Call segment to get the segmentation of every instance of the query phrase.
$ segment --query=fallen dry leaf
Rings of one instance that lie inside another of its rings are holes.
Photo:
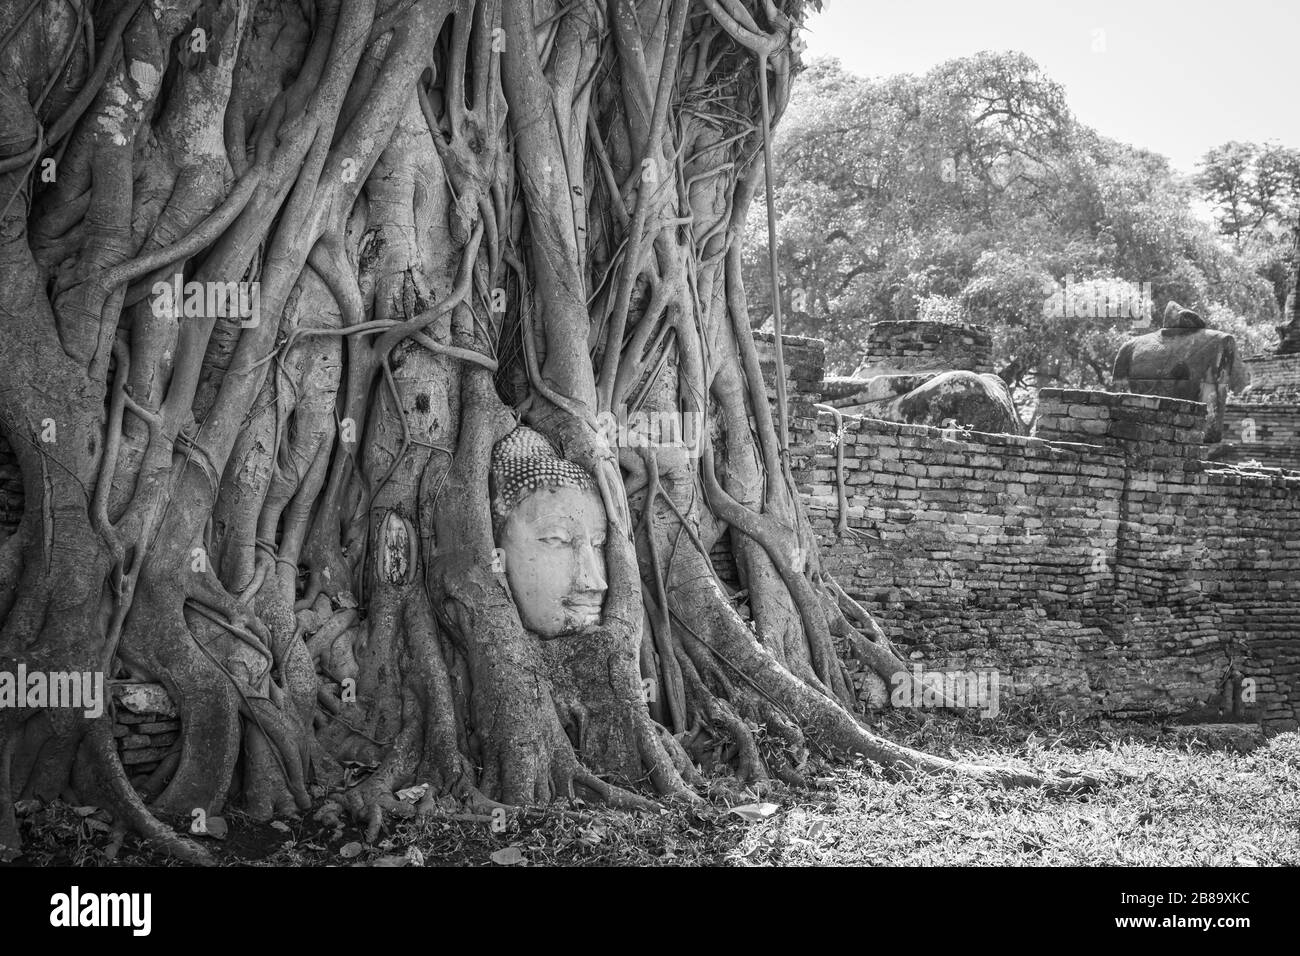
[[[511,846],[497,851],[491,854],[490,859],[495,863],[501,865],[514,865],[523,862],[523,854],[519,847],[515,846]]]
[[[729,812],[737,815],[750,822],[760,821],[775,814],[779,809],[778,805],[769,803],[752,803],[731,808]]]

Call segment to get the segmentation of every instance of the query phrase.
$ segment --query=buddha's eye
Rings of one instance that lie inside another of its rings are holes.
[[[547,535],[539,536],[538,540],[542,543],[552,547],[561,547],[566,546],[571,542],[567,536],[553,534]]]

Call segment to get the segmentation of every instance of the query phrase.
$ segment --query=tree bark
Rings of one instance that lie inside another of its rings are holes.
[[[247,0],[12,5],[0,13],[0,34],[13,46],[0,77],[0,322],[0,428],[22,467],[25,508],[21,527],[0,546],[0,669],[85,670],[163,684],[181,709],[180,757],[148,787],[128,777],[113,747],[109,714],[94,721],[69,710],[0,709],[0,854],[19,852],[18,807],[62,795],[103,805],[166,850],[198,862],[207,856],[168,826],[236,800],[258,818],[307,812],[313,783],[377,834],[399,788],[418,783],[479,805],[536,804],[582,796],[642,808],[657,798],[695,800],[709,752],[726,753],[738,781],[802,780],[809,753],[862,755],[909,771],[954,766],[877,739],[863,726],[835,634],[886,677],[903,670],[877,626],[822,574],[749,337],[738,242],[760,176],[764,121],[776,122],[789,94],[802,0],[321,0],[312,8]],[[601,624],[577,638],[544,644],[525,630],[493,557],[487,471],[493,445],[522,418],[596,479],[608,515],[608,593]],[[703,422],[703,453],[609,441],[600,416],[626,408]],[[158,286],[174,279],[202,290],[257,282],[256,316],[159,307]],[[716,582],[707,552],[726,530],[747,586],[751,629]],[[364,780],[344,786],[343,761],[368,767]]]

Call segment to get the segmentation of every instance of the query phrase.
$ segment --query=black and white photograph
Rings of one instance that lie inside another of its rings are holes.
[[[0,924],[145,936],[182,917],[164,895],[195,880],[223,897],[310,893],[312,909],[343,887],[451,903],[452,886],[559,892],[529,869],[612,869],[677,905],[696,891],[631,871],[728,869],[750,908],[819,898],[809,868],[831,869],[874,919],[934,919],[962,879],[1046,909],[1053,879],[1101,879],[1054,932],[1090,925],[1114,939],[1197,932],[1221,946],[1247,945],[1270,911],[1253,878],[1300,865],[1300,145],[1294,1],[1116,0],[0,0],[0,884],[36,894]],[[443,870],[436,879],[322,872],[372,868]],[[929,902],[896,882],[929,872]],[[277,909],[278,932],[295,939],[294,910]],[[781,889],[740,872],[781,868]]]

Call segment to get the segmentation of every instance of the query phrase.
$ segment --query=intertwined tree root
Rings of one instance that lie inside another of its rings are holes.
[[[806,783],[808,758],[864,757],[902,773],[959,772],[997,784],[1075,793],[1097,782],[971,766],[919,753],[874,736],[863,724],[837,638],[882,679],[910,679],[879,626],[825,574],[790,472],[783,406],[773,419],[750,334],[738,243],[797,61],[790,44],[805,6],[801,0],[320,0],[309,8],[248,0],[12,4],[0,13],[0,48],[59,50],[59,57],[21,56],[0,76],[0,306],[0,429],[22,468],[26,504],[20,528],[0,543],[0,668],[80,669],[163,684],[179,705],[183,740],[148,781],[127,779],[109,724],[60,711],[0,710],[0,853],[18,852],[17,802],[65,797],[110,807],[120,822],[182,860],[208,862],[209,854],[162,822],[218,813],[233,795],[259,819],[320,809],[351,814],[375,838],[387,815],[412,812],[393,791],[427,783],[422,812],[445,812],[450,799],[471,815],[580,797],[643,810],[658,799],[700,801],[708,753],[724,753],[737,788]],[[525,630],[494,558],[486,479],[492,444],[523,419],[594,476],[609,517],[604,622],[580,639],[542,644]],[[651,411],[700,424],[701,446],[610,441],[602,417]],[[175,277],[202,290],[258,282],[256,315],[157,303]],[[708,555],[728,531],[745,596],[724,594]]]

